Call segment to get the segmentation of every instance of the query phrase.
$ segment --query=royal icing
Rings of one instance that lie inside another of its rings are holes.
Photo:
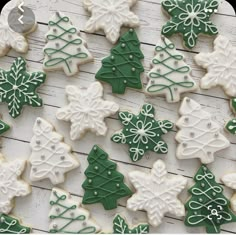
[[[119,112],[119,118],[124,126],[123,130],[120,131],[112,136],[112,141],[117,143],[128,144],[129,146],[129,152],[131,160],[135,162],[141,159],[147,151],[153,151],[160,154],[166,154],[168,151],[168,147],[166,143],[162,140],[161,136],[167,133],[173,129],[173,124],[169,121],[165,120],[161,121],[159,120],[155,120],[155,112],[154,107],[150,104],[144,104],[139,115],[135,115],[131,113],[127,112]]]
[[[236,98],[232,98],[230,101],[230,104],[231,110],[234,112],[232,113],[236,113]]]
[[[63,70],[67,76],[71,76],[76,74],[79,70],[78,65],[86,63],[93,61],[93,57],[86,47],[86,42],[82,38],[78,36],[79,32],[71,23],[69,18],[61,13],[57,12],[49,21],[49,31],[46,36],[47,43],[44,49],[45,58],[43,63],[45,72],[46,71]]]
[[[226,123],[225,128],[228,132],[234,135],[236,135],[236,118],[234,118],[230,120]]]
[[[102,204],[106,210],[109,210],[117,208],[117,200],[124,197],[131,195],[132,191],[124,183],[124,177],[121,173],[116,170],[117,166],[113,161],[108,160],[108,154],[99,147],[95,145],[92,149],[88,156],[89,165],[85,172],[87,178],[82,186],[85,192],[82,203],[87,204],[102,203]]]
[[[236,68],[235,70],[236,62],[236,48],[231,43],[228,38],[220,35],[215,39],[214,44],[214,51],[211,53],[200,53],[195,56],[195,60],[198,65],[206,69],[207,69],[207,73],[201,80],[200,85],[202,89],[209,89],[213,87],[220,86],[224,89],[225,93],[229,96],[234,97],[236,96]]]
[[[163,0],[162,5],[163,9],[171,16],[171,19],[163,26],[162,30],[162,34],[168,37],[172,36],[174,34],[179,33],[183,35],[184,45],[188,48],[192,48],[196,45],[199,34],[214,35],[218,34],[218,31],[215,25],[211,22],[210,18],[212,14],[216,13],[219,5],[219,0]]]
[[[206,227],[206,233],[220,233],[220,226],[227,223],[236,222],[236,216],[232,212],[229,207],[229,202],[223,194],[223,188],[215,181],[215,177],[209,170],[206,166],[202,165],[194,177],[195,185],[188,190],[191,195],[191,197],[185,205],[187,212],[185,220],[185,226],[196,227],[201,226]]]
[[[32,153],[29,160],[31,165],[30,179],[33,181],[37,181],[48,178],[54,184],[58,184],[64,182],[64,174],[78,167],[79,163],[71,153],[71,147],[63,142],[63,138],[59,133],[55,132],[53,126],[45,120],[41,118],[37,118],[34,125],[33,129],[34,135],[30,143]]]
[[[0,135],[1,135],[10,129],[10,126],[4,122],[0,119]],[[1,114],[0,117],[1,119]]]
[[[179,144],[177,148],[176,154],[178,159],[186,159],[199,158],[203,164],[207,164],[214,161],[214,153],[218,151],[226,148],[230,146],[230,142],[220,132],[221,128],[218,123],[212,120],[211,114],[203,110],[200,104],[191,99],[186,97],[182,103],[179,111],[181,118],[177,121],[176,126],[180,129],[177,133],[176,138]]]
[[[90,85],[88,89],[80,89],[74,86],[66,86],[66,92],[67,96],[70,103],[65,107],[59,109],[56,115],[59,120],[69,121],[72,123],[70,135],[72,140],[80,139],[86,131],[90,130],[98,135],[106,136],[105,135],[107,131],[107,127],[104,121],[105,118],[116,113],[119,109],[119,107],[116,103],[102,99],[103,93],[103,87],[99,82],[95,82]]]
[[[108,83],[112,86],[112,92],[119,94],[124,94],[127,87],[138,89],[142,89],[142,84],[141,80],[140,75],[144,70],[141,60],[145,57],[144,56],[140,48],[140,43],[138,39],[137,35],[133,29],[131,29],[121,37],[119,41],[118,45],[111,49],[111,55],[102,60],[102,66],[95,76],[99,80]]]
[[[130,229],[124,218],[123,219],[120,215],[116,215],[113,221],[113,234],[148,234],[149,232],[149,225],[147,224],[140,224],[137,226]]]
[[[17,160],[10,162],[5,162],[5,161],[2,155],[0,153],[0,213],[3,213],[8,214],[13,208],[14,207],[13,202],[13,198],[15,197],[24,196],[28,195],[31,191],[30,186],[24,181],[19,179],[24,170],[25,166],[25,161],[23,160]]]
[[[157,226],[161,224],[163,218],[166,213],[170,213],[177,216],[185,216],[185,211],[184,206],[177,196],[186,186],[187,180],[182,176],[177,175],[173,176],[169,176],[167,172],[165,164],[161,159],[155,162],[150,173],[148,174],[143,172],[135,171],[129,173],[129,178],[136,190],[136,192],[127,202],[127,208],[134,211],[141,210],[145,210],[147,213],[149,223],[153,226]]]
[[[152,95],[165,95],[167,102],[171,103],[180,101],[180,94],[186,92],[190,92],[196,90],[197,86],[193,80],[190,74],[192,69],[184,62],[184,56],[176,50],[175,45],[170,41],[163,36],[162,39],[157,45],[155,49],[155,56],[152,62],[152,70],[148,73],[148,77],[149,81],[147,85],[146,90],[147,94]]]
[[[124,25],[130,27],[134,27],[139,26],[139,19],[135,14],[131,12],[130,8],[136,4],[137,0],[83,0],[84,5],[85,9],[91,12],[91,17],[86,24],[85,29],[86,32],[93,33],[101,29],[104,30],[106,37],[110,42],[114,44],[118,39],[120,35],[120,28]]]

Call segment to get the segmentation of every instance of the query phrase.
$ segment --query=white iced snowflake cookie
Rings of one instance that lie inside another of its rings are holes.
[[[186,187],[187,181],[183,176],[168,176],[165,164],[162,160],[157,160],[154,165],[149,175],[140,171],[129,172],[129,178],[136,190],[136,192],[127,202],[127,208],[134,211],[141,210],[147,211],[148,218],[149,222],[152,226],[157,226],[161,224],[163,218],[166,213],[170,213],[177,216],[185,216],[185,211],[184,206],[181,201],[177,197],[180,192]]]
[[[86,32],[92,33],[101,29],[105,32],[107,38],[112,44],[116,43],[120,35],[120,29],[122,25],[127,26],[133,28],[139,26],[139,20],[137,16],[129,9],[136,4],[137,0],[83,0],[84,5],[85,9],[91,12],[91,17],[87,23],[85,28]]]
[[[98,82],[93,82],[88,89],[80,89],[75,86],[66,86],[66,93],[68,97],[69,103],[66,107],[60,108],[55,116],[60,120],[68,121],[72,122],[70,135],[72,140],[80,139],[86,131],[91,131],[99,135],[104,136],[107,131],[107,127],[104,121],[104,118],[114,114],[119,110],[119,106],[116,103],[102,99],[103,93],[103,89],[102,85]]]
[[[31,189],[29,185],[24,181],[20,179],[20,177],[24,170],[26,161],[22,160],[17,160],[9,162],[6,162],[3,156],[0,153],[0,213],[3,213],[8,214],[13,208],[13,198],[15,197],[24,196],[28,195],[31,191]]]
[[[51,180],[52,184],[58,184],[64,182],[64,174],[78,167],[79,163],[71,153],[71,147],[63,142],[63,138],[59,133],[55,132],[53,126],[45,120],[41,118],[37,118],[34,125],[33,129],[34,135],[30,143],[32,153],[29,160],[31,164],[30,180],[36,181],[48,178]]]
[[[193,100],[189,98],[185,97],[181,105],[179,112],[181,116],[176,125],[179,129],[176,136],[176,139],[179,144],[176,152],[177,158],[182,159],[186,159],[199,158],[203,164],[207,164],[214,161],[214,153],[218,151],[226,148],[230,146],[230,142],[226,138],[225,136],[220,133],[221,128],[218,123],[212,120],[211,114],[203,110],[200,104]]]
[[[211,53],[199,53],[195,58],[196,63],[206,69],[207,69],[207,73],[201,80],[200,85],[202,89],[209,89],[213,87],[220,86],[224,89],[225,93],[229,96],[236,97],[236,68],[235,70],[236,62],[236,48],[231,43],[228,38],[220,35],[215,39],[214,44],[214,51]]]

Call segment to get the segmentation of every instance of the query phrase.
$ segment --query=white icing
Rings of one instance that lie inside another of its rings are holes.
[[[107,39],[114,44],[118,40],[120,33],[120,29],[122,25],[126,26],[133,27],[139,26],[139,20],[137,16],[129,10],[131,7],[136,4],[137,0],[83,0],[84,5],[85,9],[91,12],[91,17],[87,23],[85,28],[86,32],[92,33],[101,29],[105,32]]]
[[[80,139],[85,132],[89,130],[93,132],[97,135],[105,135],[107,131],[107,127],[104,121],[104,118],[114,114],[119,110],[119,106],[115,103],[110,101],[106,101],[102,99],[103,93],[103,89],[102,85],[98,82],[94,82],[87,90],[80,89],[75,86],[66,86],[66,92],[69,101],[69,105],[58,110],[56,117],[60,120],[70,121],[72,123],[70,135],[72,140]]]
[[[200,104],[191,99],[186,97],[183,101],[180,108],[179,112],[182,117],[177,121],[176,126],[180,129],[177,133],[176,138],[179,144],[176,152],[177,158],[182,159],[186,159],[199,158],[203,164],[207,164],[214,161],[214,153],[218,151],[226,148],[230,146],[230,142],[220,132],[220,126],[216,122],[212,120],[211,114],[203,110]]]
[[[152,226],[157,226],[161,224],[163,218],[166,213],[170,213],[177,216],[185,216],[185,211],[184,206],[181,201],[177,197],[180,192],[186,187],[187,181],[183,176],[168,176],[165,164],[162,160],[158,160],[153,166],[150,175],[142,172],[136,171],[129,173],[129,178],[136,190],[136,192],[127,202],[127,208],[134,211],[141,210],[147,211],[148,218],[149,222]]]
[[[64,174],[69,171],[78,167],[79,163],[72,154],[70,146],[62,142],[64,138],[59,134],[55,132],[53,126],[42,118],[37,118],[33,129],[34,135],[32,139],[30,144],[32,151],[32,153],[29,160],[32,165],[30,175],[30,179],[33,181],[37,181],[43,179],[49,178],[53,184],[58,184],[64,182]]]
[[[234,97],[236,96],[236,48],[231,43],[228,38],[220,35],[215,39],[214,44],[214,51],[211,53],[202,53],[198,54],[195,58],[196,63],[206,69],[207,69],[207,74],[201,79],[201,83],[200,85],[202,89],[209,89],[213,87],[220,86],[222,87],[227,95]]]

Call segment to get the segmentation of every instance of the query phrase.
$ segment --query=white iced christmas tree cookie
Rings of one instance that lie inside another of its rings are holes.
[[[50,19],[49,24],[49,31],[46,36],[47,42],[46,47],[45,45],[44,51],[45,57],[43,67],[45,71],[63,70],[67,76],[71,76],[76,74],[79,70],[79,65],[87,63],[94,60],[91,54],[88,50],[86,46],[86,42],[79,36],[79,31],[73,26],[68,17],[59,12],[55,12],[57,13]]]
[[[214,52],[210,53],[202,53],[198,54],[195,58],[196,63],[206,69],[207,69],[207,73],[201,80],[201,89],[209,89],[218,86],[222,86],[226,94],[229,96],[236,97],[236,72],[235,68],[236,64],[236,48],[231,43],[228,38],[220,35],[215,39],[214,44]]]
[[[100,227],[91,219],[89,211],[81,207],[78,202],[71,198],[70,194],[58,188],[53,188],[50,199],[51,211],[50,209],[49,217],[51,220],[49,227],[49,233],[58,233],[63,234],[61,233],[74,234],[92,234],[100,232]]]
[[[139,20],[137,16],[129,9],[136,4],[137,0],[83,0],[84,5],[85,9],[91,12],[91,17],[87,23],[85,28],[86,32],[92,33],[101,29],[105,32],[107,38],[112,44],[116,43],[120,35],[120,29],[122,25],[127,26],[133,28],[139,26]]]
[[[127,208],[134,211],[141,210],[147,211],[148,218],[149,222],[152,226],[157,226],[161,224],[163,218],[166,213],[170,213],[177,216],[185,216],[185,211],[184,206],[181,201],[177,198],[178,194],[184,189],[187,183],[187,179],[182,176],[168,176],[165,164],[162,160],[158,160],[154,164],[150,174],[143,173],[138,171],[130,172],[129,174],[129,178],[136,190],[136,192],[127,202]]]
[[[105,135],[107,131],[107,127],[104,121],[104,118],[114,114],[119,110],[119,106],[115,103],[110,101],[106,101],[102,99],[103,93],[103,89],[102,85],[98,82],[93,82],[87,90],[81,89],[74,86],[66,86],[66,92],[67,96],[70,103],[65,107],[59,109],[56,115],[59,120],[70,121],[72,122],[70,135],[72,140],[80,139],[86,131],[90,130],[98,135]]]
[[[37,118],[33,128],[34,135],[31,141],[30,146],[31,144],[32,153],[29,160],[31,164],[30,180],[36,181],[48,178],[51,180],[52,184],[58,184],[64,182],[64,174],[69,171],[73,170],[79,166],[78,162],[72,154],[70,146],[62,142],[63,138],[59,133],[55,132],[53,126],[42,118]]]
[[[197,86],[190,74],[192,69],[184,62],[184,56],[176,50],[175,45],[165,37],[162,38],[157,45],[155,49],[155,56],[151,63],[152,68],[148,75],[149,82],[146,88],[146,93],[150,95],[163,96],[163,94],[166,98],[167,102],[171,103],[180,101],[180,97],[181,93],[193,91],[197,89]]]
[[[7,214],[12,210],[13,206],[13,198],[15,197],[24,196],[28,195],[31,191],[31,189],[29,185],[24,181],[20,179],[20,177],[24,170],[26,161],[22,160],[17,160],[9,162],[6,162],[1,154],[0,155],[0,213],[4,213]]]
[[[203,110],[200,104],[191,99],[186,97],[182,103],[179,111],[181,118],[177,121],[176,126],[180,129],[177,133],[176,138],[179,144],[177,148],[177,158],[182,159],[186,159],[199,158],[203,164],[207,164],[214,161],[214,153],[225,148],[229,147],[230,143],[220,132],[221,128],[216,122],[212,120],[211,114]]]

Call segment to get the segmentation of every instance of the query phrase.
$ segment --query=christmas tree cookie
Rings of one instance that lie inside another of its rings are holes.
[[[108,83],[112,86],[112,92],[118,94],[124,94],[127,87],[137,89],[142,89],[142,84],[141,80],[140,75],[144,70],[141,60],[145,58],[140,48],[140,43],[136,34],[134,30],[131,29],[121,37],[118,44],[111,50],[111,55],[108,57],[102,60],[102,66],[96,75],[96,79]]]
[[[8,215],[0,213],[0,234],[29,234],[31,232],[31,228],[27,227],[21,225],[19,220],[14,217],[12,217]]]
[[[117,143],[128,144],[129,146],[129,152],[131,160],[135,162],[141,159],[147,151],[153,151],[160,154],[166,154],[168,151],[168,147],[166,143],[162,140],[161,136],[171,131],[174,125],[169,121],[165,120],[161,121],[159,120],[155,120],[155,112],[154,107],[150,104],[144,104],[138,116],[128,112],[119,112],[119,118],[124,126],[123,130],[118,132],[112,136],[112,141]]]
[[[113,221],[113,234],[148,234],[149,232],[149,225],[147,224],[141,224],[131,229],[129,227],[125,220],[120,215],[116,215],[116,216]]]
[[[174,34],[178,33],[183,35],[184,45],[188,48],[192,49],[196,45],[199,34],[203,34],[211,36],[218,34],[218,31],[215,25],[211,22],[210,18],[213,13],[217,12],[219,4],[219,0],[184,0],[186,1],[178,0],[162,0],[162,7],[166,13],[171,16],[171,19],[163,26],[162,30],[162,34],[168,38]]]
[[[229,202],[223,194],[223,188],[215,181],[215,177],[205,165],[202,165],[194,177],[195,185],[189,189],[189,192],[192,196],[188,201],[185,206],[187,211],[185,222],[186,226],[195,227],[205,227],[207,233],[220,233],[220,226],[224,224],[234,222],[236,221],[236,217],[229,208]]]
[[[22,109],[24,105],[28,105],[34,107],[42,107],[42,102],[41,98],[37,95],[36,90],[40,85],[44,83],[46,78],[46,74],[41,72],[37,72],[31,73],[27,72],[26,67],[26,62],[21,56],[15,59],[9,71],[6,71],[0,68],[0,102],[5,102],[8,104],[9,114],[14,118],[18,117],[21,113]]]
[[[196,90],[197,86],[193,80],[190,74],[192,69],[184,62],[184,56],[176,50],[175,45],[170,41],[164,37],[162,39],[157,45],[155,49],[155,56],[151,63],[152,69],[148,74],[149,81],[146,88],[146,93],[150,95],[155,95],[159,96],[165,95],[167,102],[172,103],[180,101],[180,94],[186,92],[190,92]]]
[[[10,126],[1,120],[1,114],[0,117],[0,135],[1,135],[10,129]]]
[[[59,133],[55,132],[53,126],[45,120],[41,118],[37,118],[34,125],[33,129],[34,135],[30,143],[32,153],[29,160],[31,165],[30,179],[33,181],[37,181],[48,178],[54,184],[63,183],[65,179],[64,174],[69,171],[73,170],[79,166],[78,162],[71,152],[71,147],[63,142],[63,138]]]
[[[86,47],[86,43],[79,35],[79,31],[73,26],[68,17],[63,15],[62,13],[56,12],[56,14],[50,19],[49,24],[49,31],[46,36],[47,43],[44,49],[45,57],[43,65],[44,65],[44,70],[47,71],[63,70],[67,76],[71,76],[76,74],[79,70],[78,65],[83,64],[93,61],[93,57]]]
[[[214,153],[218,151],[226,148],[230,146],[230,142],[220,132],[221,128],[218,123],[212,120],[211,114],[207,112],[202,108],[200,104],[191,99],[186,97],[182,103],[179,111],[181,118],[177,121],[176,125],[179,129],[176,136],[176,139],[179,144],[176,152],[177,158],[182,159],[186,159],[199,158],[203,164],[207,164],[214,161]]]
[[[80,204],[71,198],[70,194],[58,188],[53,188],[50,199],[51,211],[50,209],[49,217],[51,221],[49,227],[49,233],[70,234],[94,234],[99,232],[100,228],[90,217],[90,212],[80,206]]]
[[[117,208],[117,199],[128,196],[132,194],[131,190],[124,183],[124,176],[116,170],[117,166],[113,161],[108,160],[108,154],[99,147],[95,145],[89,154],[88,159],[89,165],[85,172],[87,178],[82,186],[85,192],[82,203],[87,204],[102,203],[102,204],[106,210],[109,210]]]
[[[152,226],[156,226],[160,225],[165,214],[169,212],[170,213],[177,216],[185,216],[185,211],[184,206],[177,196],[185,187],[187,183],[187,179],[182,176],[177,175],[173,176],[169,176],[167,172],[165,164],[162,160],[158,160],[153,166],[152,171],[148,174],[143,172],[135,171],[129,173],[129,178],[136,190],[136,192],[127,202],[127,208],[134,211],[143,210],[147,211],[148,218],[149,222]]]

